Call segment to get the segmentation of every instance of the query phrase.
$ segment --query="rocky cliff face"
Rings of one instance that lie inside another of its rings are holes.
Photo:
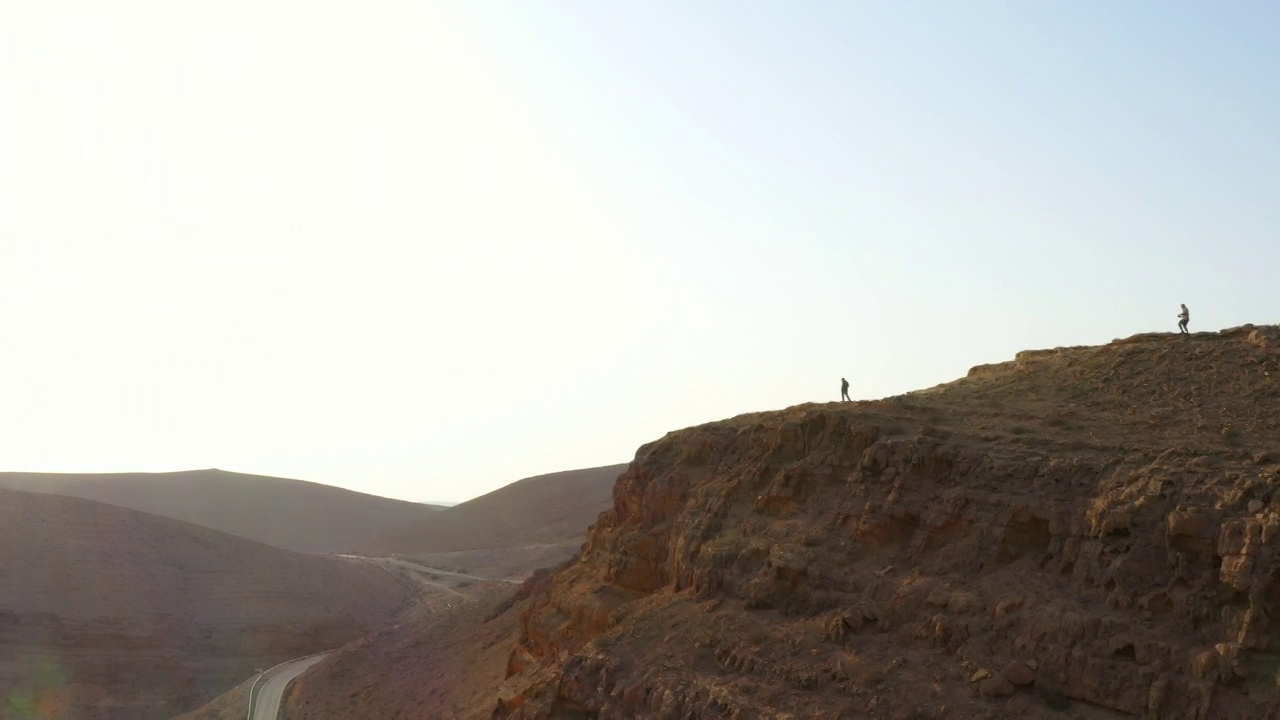
[[[1099,347],[1021,353],[1014,362],[977,368],[955,383],[883,401],[803,406],[682,430],[641,448],[615,489],[613,506],[593,526],[578,562],[560,571],[532,601],[493,714],[495,718],[964,717],[1074,717],[1257,718],[1280,716],[1280,555],[1280,429],[1280,329],[1246,327],[1215,334],[1141,336]]]

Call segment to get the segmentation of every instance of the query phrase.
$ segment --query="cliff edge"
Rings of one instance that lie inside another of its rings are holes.
[[[641,448],[614,489],[613,504],[592,527],[578,559],[532,596],[493,711],[493,718],[650,717],[1058,717],[1069,707],[1074,717],[1254,718],[1280,715],[1280,625],[1270,621],[1280,610],[1280,430],[1280,328],[1247,326],[1217,333],[1140,335],[1103,346],[1024,352],[1011,362],[974,368],[966,379],[876,402],[804,405],[681,430]]]

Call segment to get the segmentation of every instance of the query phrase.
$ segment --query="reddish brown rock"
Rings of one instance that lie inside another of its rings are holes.
[[[1088,719],[1123,715],[1181,720],[1280,716],[1280,698],[1248,690],[1275,679],[1251,676],[1280,644],[1280,624],[1269,621],[1280,586],[1280,515],[1267,511],[1280,470],[1263,455],[1274,450],[1280,389],[1280,358],[1238,333],[1177,338],[1155,332],[1105,346],[1026,353],[950,384],[884,401],[799,407],[743,416],[674,433],[641,448],[614,490],[614,505],[591,527],[581,561],[558,571],[545,593],[531,599],[516,654],[525,659],[508,683],[529,688],[520,707],[498,703],[495,718],[678,716],[887,716],[928,713],[977,718],[993,711],[968,680],[979,667],[1005,667],[975,688],[986,697],[1012,693],[1016,682],[1034,683],[1044,703]]]
[[[1000,675],[1010,682],[1011,684],[1019,686],[1033,683],[1035,679],[1035,674],[1027,664],[1021,661],[1012,661],[1002,669]]]
[[[1000,697],[1013,695],[1015,691],[1014,685],[1007,679],[1000,674],[982,681],[979,691],[982,696],[989,697]]]
[[[1208,512],[1173,511],[1167,515],[1167,528],[1170,536],[1183,536],[1208,539],[1215,537],[1217,533],[1217,521],[1214,515]]]
[[[1005,717],[1010,718],[1024,718],[1033,716],[1036,709],[1036,703],[1030,695],[1024,694],[1016,694],[1007,700],[1004,707]]]
[[[1215,650],[1206,650],[1196,655],[1192,663],[1192,671],[1197,678],[1212,680],[1217,676],[1217,667],[1219,656]]]

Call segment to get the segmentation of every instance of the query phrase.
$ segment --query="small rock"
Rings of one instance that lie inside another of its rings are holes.
[[[1024,694],[1022,695],[1015,695],[1006,701],[1005,710],[1005,716],[1013,718],[1020,717],[1027,717],[1031,715],[1035,708],[1033,700],[1028,696]]]
[[[1215,672],[1217,668],[1218,654],[1215,650],[1206,650],[1196,655],[1192,662],[1192,672],[1197,678],[1213,680]]]
[[[1030,669],[1034,670],[1038,669],[1038,662],[1034,659],[1026,660],[1026,664]]]
[[[967,613],[972,611],[978,604],[978,598],[972,593],[962,591],[952,594],[948,601],[947,610],[952,613]]]
[[[1026,663],[1019,661],[1014,661],[1006,665],[1000,674],[1004,678],[1014,685],[1027,685],[1033,683],[1035,679],[1035,674]]]
[[[1206,539],[1216,537],[1218,525],[1208,513],[1180,511],[1174,511],[1169,513],[1166,520],[1168,534],[1172,536],[1186,536],[1206,538]]]
[[[984,680],[980,686],[979,691],[981,695],[988,697],[1006,697],[1014,694],[1016,688],[1007,680],[1001,676],[996,676]]]
[[[969,682],[977,682],[992,677],[992,673],[985,669],[978,669],[970,678]]]
[[[933,590],[928,596],[925,601],[927,605],[938,607],[945,607],[949,604],[950,598],[950,594],[942,590]]]
[[[768,559],[768,563],[773,567],[782,569],[797,574],[803,574],[808,568],[808,561],[800,553],[779,547],[774,547],[772,550]]]
[[[1254,499],[1249,501],[1247,508],[1249,513],[1256,513],[1261,510],[1264,504],[1261,500]]]
[[[1022,607],[1024,600],[1022,597],[1012,597],[999,602],[994,609],[994,617],[999,618],[1017,610]]]

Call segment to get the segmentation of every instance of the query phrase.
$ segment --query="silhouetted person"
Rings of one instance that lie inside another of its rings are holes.
[[[1189,320],[1189,312],[1187,307],[1185,304],[1181,304],[1181,311],[1178,316],[1180,333],[1189,335],[1187,327]]]
[[[851,400],[848,394],[849,383],[848,383],[847,379],[843,378],[842,377],[841,388],[842,401],[849,401]]]

